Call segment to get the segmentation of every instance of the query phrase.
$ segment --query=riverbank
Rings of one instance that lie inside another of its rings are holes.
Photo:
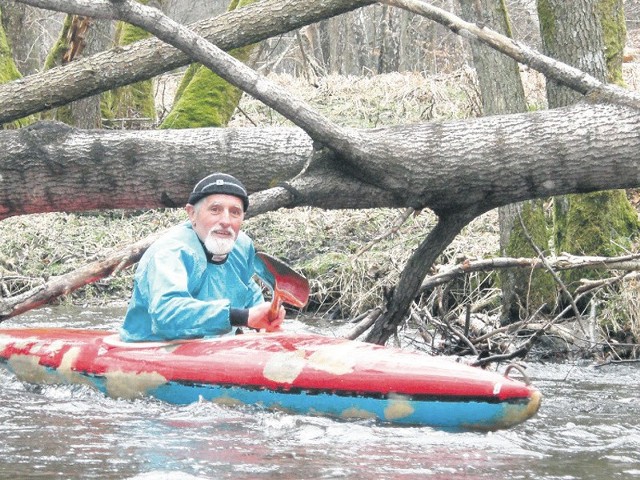
[[[386,293],[394,287],[411,252],[435,223],[435,216],[426,211],[404,218],[402,210],[325,211],[308,207],[274,212],[245,221],[245,229],[254,239],[259,248],[286,261],[309,278],[311,286],[311,302],[303,314],[306,319],[321,319],[320,323],[347,331],[349,325],[372,309],[384,305]],[[638,324],[623,322],[622,312],[639,312],[640,286],[635,282],[605,290],[598,297],[598,310],[578,321],[572,318],[558,319],[548,326],[549,318],[535,318],[517,325],[508,332],[500,322],[501,314],[500,292],[494,270],[474,272],[446,283],[419,299],[394,342],[400,346],[409,346],[434,354],[486,356],[515,353],[543,328],[546,332],[524,353],[539,359],[561,360],[585,356],[601,361],[614,352],[613,358],[636,358]],[[12,218],[0,223],[0,285],[3,297],[19,295],[45,283],[51,277],[65,274],[156,232],[166,229],[186,219],[182,208],[161,211],[131,212],[112,212],[105,214],[46,214]],[[473,221],[447,249],[436,267],[438,271],[463,261],[475,261],[495,257],[498,251],[499,231],[496,212],[490,212]],[[131,291],[135,267],[130,267],[59,299],[54,303],[92,307],[103,305],[125,305]],[[615,332],[603,330],[604,318],[619,325]]]

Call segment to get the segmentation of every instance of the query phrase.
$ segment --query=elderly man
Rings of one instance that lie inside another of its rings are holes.
[[[185,206],[189,221],[172,229],[150,247],[141,259],[136,271],[133,292],[120,334],[123,341],[157,341],[222,335],[242,326],[270,331],[279,329],[285,314],[284,308],[280,308],[277,319],[269,320],[270,303],[264,301],[260,288],[253,279],[255,250],[252,241],[245,233],[240,231],[248,205],[248,194],[242,183],[233,176],[221,173],[213,173],[196,184]]]

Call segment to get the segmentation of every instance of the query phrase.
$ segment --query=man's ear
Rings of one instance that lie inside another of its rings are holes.
[[[190,221],[192,225],[195,225],[195,210],[194,206],[190,204],[186,204],[185,209],[188,215]]]

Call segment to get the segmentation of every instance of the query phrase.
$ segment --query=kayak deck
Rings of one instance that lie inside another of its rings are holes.
[[[274,333],[268,334],[254,333],[205,339],[164,342],[122,343],[113,332],[66,329],[0,329],[0,360],[22,380],[32,383],[80,383],[90,385],[110,396],[118,398],[149,396],[174,404],[186,404],[203,400],[227,404],[251,404],[298,413],[328,415],[346,419],[369,418],[392,423],[429,426],[454,430],[492,430],[511,427],[533,416],[539,408],[541,396],[537,389],[522,382],[495,373],[433,357],[365,343],[310,334]]]

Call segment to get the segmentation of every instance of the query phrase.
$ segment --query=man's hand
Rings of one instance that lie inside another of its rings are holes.
[[[265,302],[249,309],[249,314],[247,326],[259,330],[264,328],[267,332],[271,332],[280,330],[281,325],[285,317],[285,310],[283,306],[280,306],[277,318],[270,321],[269,314],[271,303],[269,302]]]

